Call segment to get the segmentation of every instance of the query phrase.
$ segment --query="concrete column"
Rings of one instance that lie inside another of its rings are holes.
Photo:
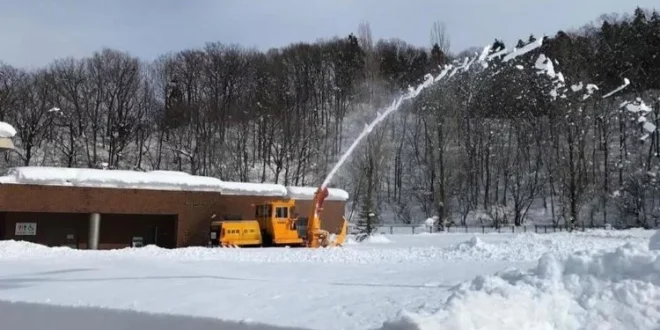
[[[101,217],[99,213],[91,213],[89,219],[89,224],[88,245],[88,249],[97,250],[98,248],[100,225]]]

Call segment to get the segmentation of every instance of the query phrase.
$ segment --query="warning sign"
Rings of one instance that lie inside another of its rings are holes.
[[[16,223],[15,230],[15,236],[32,236],[36,235],[37,225],[37,223],[26,223],[18,222],[20,223]]]

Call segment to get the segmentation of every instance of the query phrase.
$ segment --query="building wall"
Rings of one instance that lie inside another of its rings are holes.
[[[18,239],[53,246],[69,246],[75,248],[86,249],[88,245],[89,215],[85,213],[56,213],[34,212],[10,212],[1,214],[6,221],[0,231],[7,234],[1,237],[8,239]],[[155,244],[162,247],[171,248],[176,246],[176,215],[157,215],[103,214],[101,222],[99,240],[99,249],[122,248],[130,245],[134,236],[144,237],[144,244]],[[35,236],[14,236],[16,223],[36,223],[37,229]]]
[[[88,222],[88,213],[102,213],[101,226],[100,249],[104,241],[112,240],[113,235],[126,235],[129,230],[122,231],[123,226],[140,227],[148,226],[148,221],[166,221],[134,216],[147,214],[178,217],[170,237],[175,237],[176,246],[207,245],[211,218],[214,213],[217,219],[238,216],[244,219],[252,219],[254,215],[254,205],[277,199],[272,197],[248,196],[228,196],[210,192],[188,192],[122,189],[28,185],[5,184],[0,186],[0,212],[7,212],[4,228],[6,237],[13,237],[14,227],[18,217],[27,215],[18,215],[14,212],[49,213],[48,217],[60,225],[55,229],[48,227],[49,231],[61,231],[74,229],[86,233],[78,236],[80,244],[86,246]],[[327,201],[322,214],[323,228],[333,232],[338,232],[344,212],[344,202],[336,201]],[[311,201],[297,201],[297,209],[301,215],[306,216],[311,210]],[[37,228],[37,239],[49,240],[48,236],[39,236],[42,228]],[[125,242],[125,237],[116,241]],[[51,215],[58,212],[65,215]]]
[[[50,246],[73,245],[77,242],[82,243],[78,247],[86,249],[88,228],[88,215],[81,213],[55,213],[33,212],[12,212],[3,214],[6,220],[5,227],[5,238],[10,239],[17,239],[44,244]],[[36,223],[37,226],[36,235],[32,236],[14,236],[15,225],[20,222]],[[75,235],[69,243],[66,239],[67,235]]]

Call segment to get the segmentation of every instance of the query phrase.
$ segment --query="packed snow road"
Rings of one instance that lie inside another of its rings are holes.
[[[587,303],[575,298],[577,287],[588,284],[602,278],[591,272],[603,268],[622,275],[604,279],[598,288],[612,288],[609,283],[615,279],[628,288],[645,289],[648,307],[630,317],[621,305],[616,314],[620,320],[635,320],[635,329],[652,329],[647,322],[660,321],[660,297],[656,289],[660,286],[660,257],[648,250],[650,231],[631,230],[619,232],[598,231],[569,234],[433,234],[378,236],[365,243],[352,243],[341,249],[220,249],[192,248],[167,250],[151,247],[110,251],[87,251],[64,248],[49,248],[22,242],[0,241],[0,302],[0,320],[16,317],[21,306],[31,315],[44,308],[33,305],[6,305],[8,301],[79,307],[83,306],[210,318],[206,319],[184,319],[192,326],[201,320],[207,330],[212,318],[224,322],[241,321],[236,329],[268,329],[250,322],[262,323],[274,326],[319,329],[475,329],[487,322],[492,329],[520,328],[520,323],[506,323],[524,308],[533,318],[522,322],[531,328],[554,324],[550,329],[580,329],[599,324],[593,313],[576,314],[580,309],[548,309],[549,304],[570,302],[585,309],[582,303],[600,306],[599,297],[591,295]],[[576,251],[611,254],[574,256]],[[67,313],[52,306],[43,313]],[[512,267],[532,271],[524,274],[508,270]],[[162,330],[166,324],[180,324],[175,322],[163,322],[156,327]],[[91,316],[99,310],[83,309]],[[632,265],[643,270],[633,274]],[[642,296],[628,294],[628,299],[636,299]],[[615,305],[611,297],[602,301]],[[465,305],[479,306],[479,312]],[[613,291],[614,297],[623,293]]]

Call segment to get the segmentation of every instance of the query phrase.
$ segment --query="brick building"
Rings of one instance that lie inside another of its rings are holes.
[[[143,244],[153,244],[167,248],[191,246],[202,246],[208,243],[211,219],[254,219],[254,204],[293,198],[297,203],[296,209],[301,216],[306,216],[311,210],[314,187],[286,187],[281,185],[227,182],[213,178],[196,176],[178,172],[156,171],[152,172],[38,167],[20,167],[10,169],[4,176],[0,176],[0,239],[11,239],[29,241],[50,246],[68,246],[84,249],[105,249],[131,246],[134,241],[142,240]],[[340,189],[329,189],[330,195],[326,200],[321,216],[323,222],[322,227],[334,233],[339,232],[348,194]]]

